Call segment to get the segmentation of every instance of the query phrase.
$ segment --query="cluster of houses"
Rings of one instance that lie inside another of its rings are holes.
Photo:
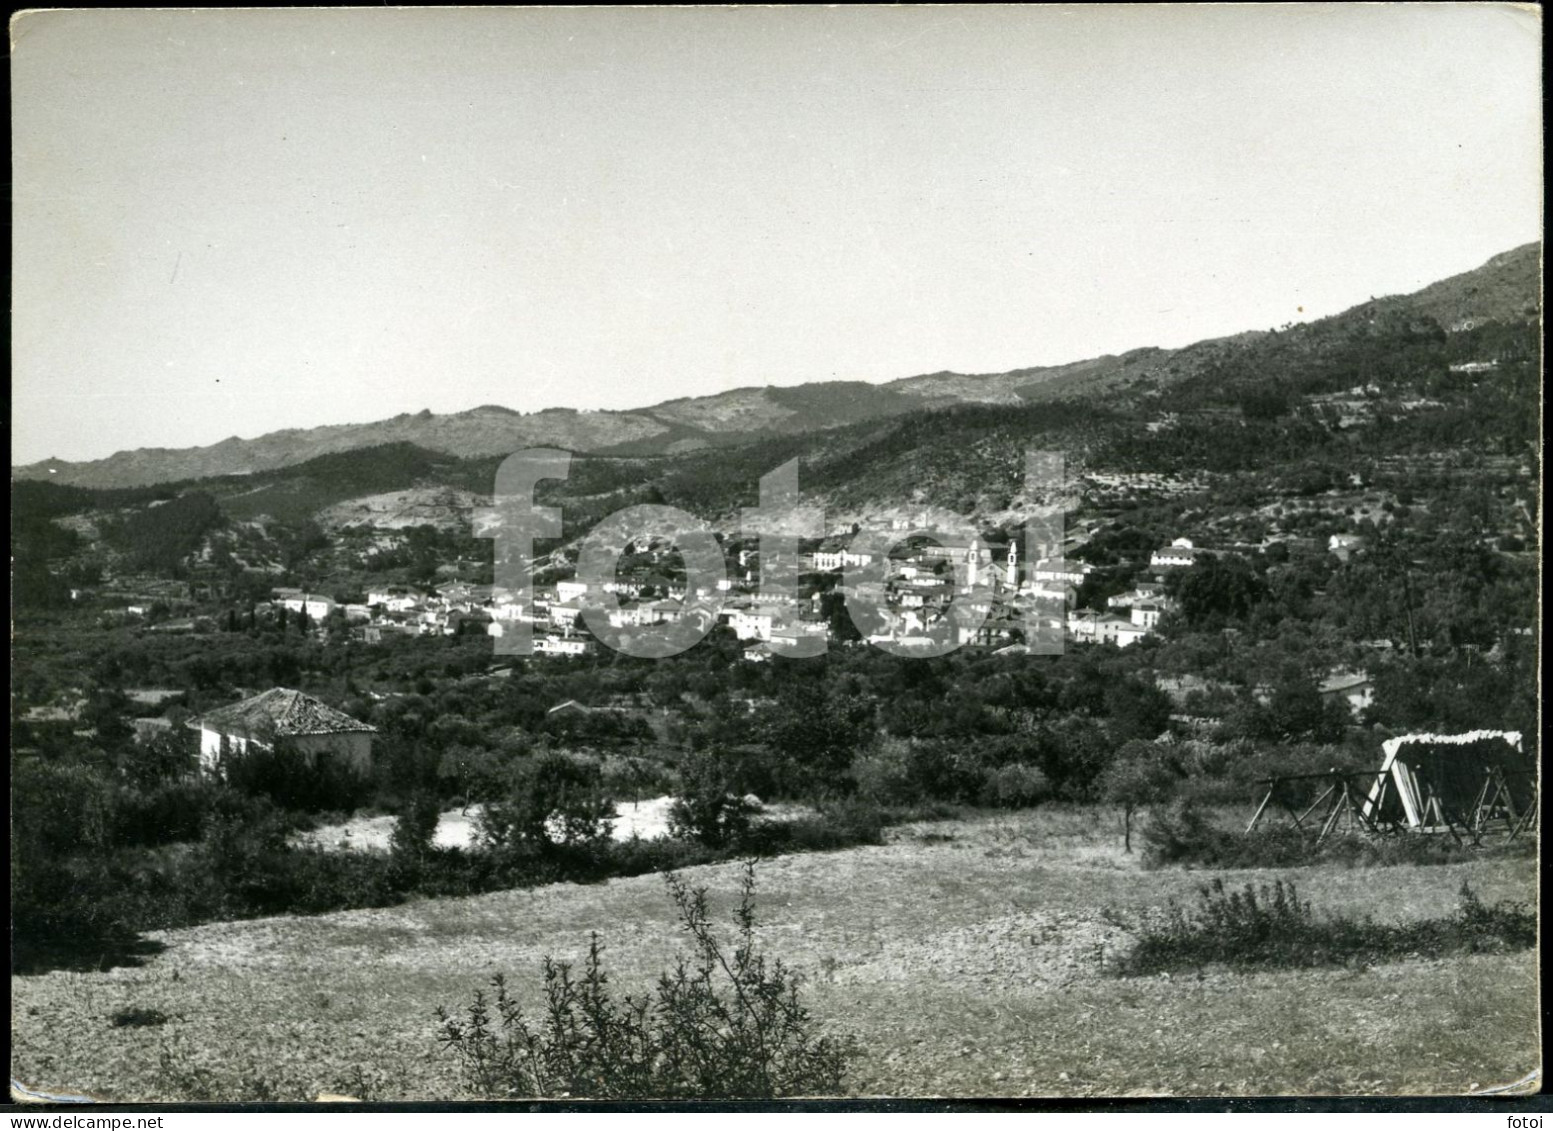
[[[777,653],[806,654],[821,650],[829,632],[823,598],[828,591],[853,600],[864,595],[849,570],[868,571],[869,642],[995,647],[1010,644],[1033,615],[1065,628],[1073,641],[1127,646],[1152,633],[1172,606],[1159,579],[1168,570],[1192,567],[1201,552],[1183,538],[1154,553],[1150,563],[1158,578],[1109,599],[1105,611],[1076,608],[1077,592],[1095,568],[1087,563],[1056,558],[1021,561],[1018,542],[996,543],[977,537],[911,541],[882,556],[840,538],[828,540],[788,565],[811,580],[801,597],[794,593],[775,596],[758,590],[759,556],[750,549],[739,552],[736,579],[720,578],[713,586],[693,585],[681,577],[649,570],[597,584],[573,577],[534,586],[526,603],[504,587],[453,581],[428,589],[396,584],[370,589],[363,603],[345,603],[299,589],[275,589],[272,603],[320,624],[336,617],[357,640],[374,644],[388,635],[450,635],[476,630],[500,638],[522,624],[530,629],[535,655],[586,656],[596,646],[591,628],[627,630],[688,622],[701,632],[725,625],[746,647],[745,658],[757,662]],[[821,575],[843,574],[827,583]]]
[[[456,635],[470,624],[481,626],[489,625],[497,608],[494,587],[452,581],[427,591],[397,584],[369,590],[363,603],[341,603],[327,596],[293,588],[275,588],[271,604],[322,625],[335,614],[341,616],[354,639],[375,643],[387,635]]]
[[[275,589],[273,603],[321,623],[338,614],[355,638],[372,644],[389,634],[452,635],[471,630],[501,638],[520,624],[529,626],[536,655],[585,656],[595,648],[595,629],[628,630],[690,622],[700,633],[724,625],[746,646],[745,658],[757,662],[777,653],[812,654],[829,631],[822,598],[829,591],[849,599],[865,597],[872,611],[865,638],[874,643],[997,646],[1010,644],[1033,615],[1063,628],[1072,642],[1128,646],[1152,634],[1174,606],[1163,583],[1170,573],[1195,567],[1209,551],[1182,537],[1153,551],[1147,564],[1154,578],[1108,598],[1104,609],[1078,608],[1078,592],[1096,568],[1088,563],[1060,558],[1022,561],[1018,541],[999,543],[977,537],[910,540],[882,556],[839,535],[786,564],[807,580],[803,593],[774,596],[759,590],[759,554],[740,550],[734,579],[720,578],[714,585],[694,585],[671,571],[639,571],[599,584],[573,577],[535,586],[527,603],[502,587],[452,581],[427,590],[395,584],[369,590],[363,603],[342,604],[329,597],[296,589]],[[1359,535],[1333,535],[1328,549],[1344,559],[1363,546]],[[868,574],[866,595],[852,570]]]

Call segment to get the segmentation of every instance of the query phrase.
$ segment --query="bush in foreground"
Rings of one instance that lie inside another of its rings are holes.
[[[1316,915],[1309,903],[1300,901],[1295,885],[1283,881],[1231,891],[1218,878],[1200,888],[1198,904],[1189,911],[1172,902],[1162,920],[1144,926],[1137,944],[1122,963],[1121,973],[1145,974],[1215,965],[1289,968],[1383,961],[1391,959],[1526,949],[1536,944],[1536,915],[1526,904],[1505,901],[1487,907],[1463,881],[1458,909],[1448,916],[1399,924],[1379,924],[1342,915]]]
[[[815,1021],[799,1000],[799,978],[779,960],[769,960],[755,947],[754,868],[746,863],[732,950],[716,938],[708,915],[705,889],[690,889],[672,872],[665,877],[694,952],[660,978],[654,993],[616,998],[610,992],[598,935],[594,933],[580,978],[570,964],[544,959],[545,1010],[537,1021],[526,1017],[499,975],[493,980],[493,999],[478,991],[460,1019],[439,1008],[440,1042],[458,1057],[466,1084],[481,1098],[568,1097],[609,1099],[686,1098],[755,1099],[840,1093],[848,1064],[860,1054],[854,1038],[819,1036]]]

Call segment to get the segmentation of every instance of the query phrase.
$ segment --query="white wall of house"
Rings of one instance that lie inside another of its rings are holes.
[[[304,757],[310,766],[316,766],[320,757],[342,761],[362,773],[369,773],[372,766],[372,732],[363,731],[296,736],[290,740],[291,746]],[[209,773],[219,768],[224,737],[229,755],[246,753],[250,748],[269,749],[269,745],[254,738],[235,735],[224,736],[219,732],[203,726],[200,731],[200,764]]]
[[[549,636],[536,639],[533,643],[533,651],[538,654],[565,656],[583,656],[590,650],[591,642],[582,638],[564,638]]]
[[[740,610],[733,613],[728,622],[739,640],[755,639],[764,641],[770,639],[774,618],[770,613],[758,613]]]

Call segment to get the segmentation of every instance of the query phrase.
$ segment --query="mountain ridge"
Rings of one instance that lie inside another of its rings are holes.
[[[44,460],[12,468],[12,479],[40,479],[83,487],[120,488],[273,471],[325,455],[400,442],[459,457],[499,456],[524,447],[548,446],[601,455],[669,455],[889,418],[924,409],[970,404],[1017,406],[1081,394],[1091,396],[1146,381],[1166,385],[1204,371],[1241,345],[1266,337],[1267,331],[1248,331],[1172,349],[1148,346],[1067,363],[979,374],[938,371],[877,383],[841,380],[786,386],[745,386],[705,396],[675,398],[639,409],[590,411],[553,407],[526,414],[494,403],[443,415],[424,410],[372,422],[283,429],[245,440],[235,435],[209,445],[186,448],[140,448],[89,461]],[[1334,317],[1349,317],[1368,308],[1378,314],[1404,312],[1454,327],[1475,321],[1535,317],[1540,296],[1541,244],[1531,243],[1494,255],[1479,268],[1437,281],[1411,294],[1372,299]]]

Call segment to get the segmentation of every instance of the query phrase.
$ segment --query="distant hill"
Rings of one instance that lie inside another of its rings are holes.
[[[526,415],[492,404],[453,414],[410,413],[371,423],[284,430],[245,440],[235,436],[212,445],[185,449],[137,449],[90,462],[48,460],[12,469],[13,478],[101,488],[123,488],[272,471],[329,455],[391,445],[409,445],[423,452],[462,459],[499,456],[524,447],[551,446],[586,453],[637,457],[676,455],[893,419],[916,411],[963,405],[1016,406],[1144,389],[1160,389],[1229,366],[1269,335],[1250,333],[1170,350],[1148,348],[1061,365],[991,374],[934,373],[878,384],[854,381],[823,382],[789,387],[740,388],[705,397],[677,399],[639,410],[602,412],[551,409]],[[1412,295],[1375,299],[1337,318],[1428,318],[1447,331],[1486,321],[1517,321],[1536,317],[1540,301],[1540,244],[1529,244],[1497,256],[1478,269],[1435,283]]]

